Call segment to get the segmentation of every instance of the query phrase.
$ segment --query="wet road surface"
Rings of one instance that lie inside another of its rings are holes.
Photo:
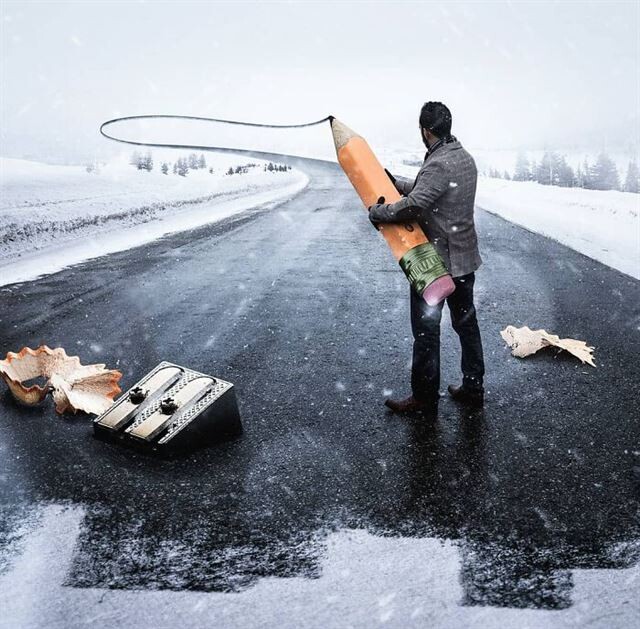
[[[256,209],[221,222],[100,259],[34,281],[0,288],[0,352],[44,343],[121,370],[125,388],[162,360],[171,360],[235,383],[245,430],[243,437],[181,460],[159,461],[93,439],[88,417],[58,418],[51,405],[31,410],[17,407],[4,391],[0,401],[0,574],[10,611],[0,621],[12,626],[135,626],[175,626],[177,613],[184,628],[216,621],[217,626],[471,626],[626,626],[638,613],[640,543],[639,282],[557,244],[480,210],[477,219],[484,265],[477,274],[476,297],[487,365],[485,410],[469,413],[444,397],[434,418],[406,419],[389,414],[381,402],[388,396],[408,393],[411,346],[408,284],[378,234],[373,231],[353,190],[335,164],[304,161],[311,184],[296,197],[274,209]],[[524,361],[513,358],[498,334],[508,324],[538,327],[595,345],[596,370],[550,349]],[[445,314],[442,345],[443,383],[458,381],[459,347]],[[602,569],[602,601],[575,581],[582,570]]]

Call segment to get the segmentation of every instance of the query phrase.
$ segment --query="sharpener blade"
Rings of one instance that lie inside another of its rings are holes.
[[[161,407],[157,409],[148,417],[143,421],[128,428],[126,432],[137,438],[147,441],[153,440],[158,434],[172,423],[175,415],[181,412],[184,408],[200,399],[209,389],[215,380],[209,377],[199,377],[190,381],[183,387],[174,393],[170,390],[166,393],[171,396],[173,402],[177,407],[170,413],[163,411]]]
[[[144,398],[142,402],[136,403],[132,402],[130,398],[124,399],[119,403],[115,405],[105,414],[99,419],[98,424],[103,427],[115,430],[119,430],[132,418],[133,414],[150,404],[160,396],[171,386],[175,383],[184,371],[178,367],[168,366],[157,371],[146,380],[141,382],[141,386],[148,391],[148,395]]]

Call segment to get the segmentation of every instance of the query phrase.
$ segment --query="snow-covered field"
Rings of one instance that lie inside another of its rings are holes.
[[[206,169],[192,170],[184,177],[174,174],[161,174],[159,162],[151,172],[137,170],[128,163],[126,156],[90,174],[81,166],[57,166],[0,157],[0,285],[32,278],[87,259],[147,242],[168,233],[193,228],[250,208],[279,201],[294,195],[306,185],[308,178],[301,171],[265,172],[262,160],[227,154],[208,154]],[[226,175],[227,169],[249,163],[257,164],[243,174]]]
[[[485,172],[495,168],[502,173],[507,170],[512,176],[518,156],[521,152],[529,159],[539,163],[546,151],[542,149],[519,150],[511,149],[490,149],[475,147],[465,146],[475,158],[479,172]],[[392,163],[400,165],[404,162],[422,162],[426,149],[419,144],[414,150],[407,150],[376,147],[376,154],[385,164]],[[594,165],[601,150],[589,150],[570,147],[552,147],[554,152],[565,157],[566,161],[574,170],[583,165],[585,160]],[[624,150],[608,150],[607,153],[616,165],[621,181],[624,182],[629,162],[633,159],[638,160],[638,150],[631,145]]]
[[[479,177],[476,205],[519,225],[553,239],[579,252],[640,280],[640,195],[626,192],[591,190],[542,185],[535,182],[517,182],[485,177]],[[404,164],[399,156],[390,154],[388,162],[393,173],[408,177],[415,176],[419,168]]]
[[[526,228],[558,241],[577,251],[640,280],[640,195],[626,192],[589,190],[542,185],[534,182],[517,182],[481,177],[479,181],[476,202],[478,206]]]
[[[186,177],[160,173],[158,162],[153,172],[139,171],[128,164],[126,158],[102,167],[98,173],[87,173],[84,167],[55,166],[0,157],[0,285],[29,279],[87,259],[147,242],[170,232],[193,228],[259,205],[277,202],[293,195],[307,184],[307,177],[300,171],[264,172],[262,161],[228,154],[208,154],[207,169],[191,170]],[[640,278],[640,195],[613,191],[601,191],[545,186],[532,182],[517,182],[481,177],[478,185],[477,206],[562,243],[584,254],[634,277]],[[396,173],[412,177],[418,168],[404,164],[398,154],[384,155],[385,162]],[[228,168],[249,163],[258,164],[245,174],[226,175]]]

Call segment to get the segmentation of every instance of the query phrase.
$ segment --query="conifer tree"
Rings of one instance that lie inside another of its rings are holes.
[[[178,167],[177,170],[177,174],[184,177],[188,174],[189,168],[188,163],[186,158],[182,157],[180,158],[179,158],[177,163]]]
[[[557,185],[557,173],[555,168],[557,159],[553,152],[545,151],[539,163],[536,168],[535,175],[535,181],[544,185]]]
[[[634,158],[629,163],[627,170],[624,187],[624,190],[627,192],[640,193],[640,174],[638,169],[638,165]]]
[[[591,181],[591,177],[590,175],[591,171],[591,167],[589,163],[587,158],[585,157],[582,168],[582,187],[588,189],[592,189]]]
[[[575,184],[575,175],[572,168],[567,162],[565,156],[557,156],[556,163],[557,181],[557,185],[565,187],[573,187]]]
[[[141,162],[140,169],[143,169],[148,171],[152,171],[153,167],[153,160],[151,152],[147,152],[144,157],[141,158]]]
[[[141,167],[140,165],[141,159],[140,153],[138,151],[134,151],[131,155],[131,157],[129,163],[138,169],[142,168]]]
[[[513,179],[515,181],[527,181],[531,179],[531,171],[529,161],[525,153],[520,152],[517,157]]]
[[[599,190],[617,190],[621,187],[616,166],[612,159],[603,151],[598,157],[596,162],[591,168],[589,175],[591,188]]]

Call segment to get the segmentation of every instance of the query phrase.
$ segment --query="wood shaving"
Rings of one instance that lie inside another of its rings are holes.
[[[594,347],[589,346],[583,341],[568,338],[563,339],[544,330],[532,330],[526,326],[519,328],[510,325],[500,332],[501,336],[512,350],[512,355],[521,358],[531,355],[546,347],[552,346],[567,351],[578,358],[581,362],[595,367],[593,356]]]
[[[118,370],[106,370],[104,364],[82,365],[78,356],[68,356],[63,348],[50,349],[47,345],[43,345],[34,350],[25,346],[19,353],[9,352],[5,360],[0,361],[0,374],[17,400],[28,405],[34,405],[42,402],[48,393],[52,393],[57,413],[84,411],[88,413],[100,414],[110,407],[115,396],[121,392],[118,382],[122,375]],[[35,379],[45,380],[43,385],[37,382],[28,384]]]

